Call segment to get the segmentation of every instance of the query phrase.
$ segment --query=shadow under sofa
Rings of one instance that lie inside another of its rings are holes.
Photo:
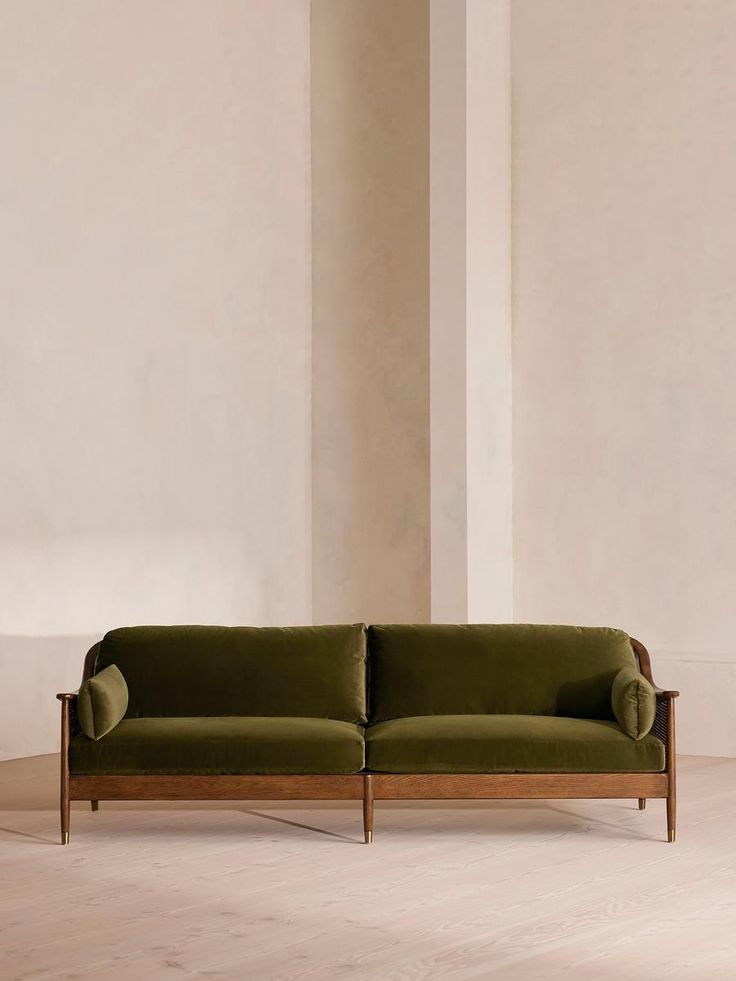
[[[647,798],[666,798],[668,840],[675,840],[675,693],[654,687],[647,649],[619,629],[540,625],[351,625],[302,627],[143,626],[112,630],[86,654],[80,692],[61,694],[61,843],[69,842],[70,800],[89,800],[96,811],[100,800],[350,799],[362,801],[366,843],[373,837],[374,799],[507,799],[636,798],[643,809]]]

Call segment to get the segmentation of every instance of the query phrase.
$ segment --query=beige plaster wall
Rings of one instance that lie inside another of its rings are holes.
[[[0,339],[0,758],[51,751],[58,735],[54,690],[76,686],[85,647],[110,625],[146,621],[279,622],[509,618],[511,480],[509,362],[509,258],[513,239],[514,413],[514,619],[621,624],[651,646],[660,683],[681,687],[680,744],[685,752],[736,754],[736,652],[729,627],[736,577],[734,505],[736,451],[730,437],[736,345],[732,259],[736,242],[733,106],[736,102],[736,10],[730,0],[591,3],[586,0],[513,0],[508,70],[508,0],[313,0],[311,83],[308,0],[180,0],[117,0],[53,5],[9,0],[0,9],[0,127],[2,131],[0,273],[4,306]],[[313,181],[310,231],[310,110]]]
[[[0,758],[52,751],[57,743],[58,711],[54,691],[77,686],[86,644],[109,626],[140,622],[294,623],[311,620],[310,402],[309,7],[307,0],[178,0],[77,0],[69,4],[5,0],[0,11],[0,130],[2,134],[0,253],[0,460]]]
[[[511,272],[510,63],[509,0],[430,0],[430,297],[431,615],[433,621],[508,621],[512,619]]]
[[[429,0],[313,0],[312,9],[313,341],[313,614],[315,621],[426,621],[429,616],[429,210]]]
[[[511,285],[512,236],[511,215],[511,119],[510,0],[467,0],[467,90],[466,94],[467,200],[466,256],[467,266],[467,352],[466,409],[467,444],[468,600],[467,619],[471,622],[504,622],[513,619],[512,430],[512,340]]]
[[[736,248],[736,59],[736,6],[729,0],[592,3],[587,0],[517,0],[512,4],[514,167],[514,400],[515,616],[519,620],[620,624],[651,647],[659,683],[683,688],[679,717],[682,751],[736,755],[736,646],[732,621],[736,584],[736,447],[732,425],[736,407],[736,290],[733,283]]]
[[[466,2],[455,0],[430,0],[430,217],[429,240],[430,268],[430,407],[431,619],[435,622],[463,622],[468,616],[467,338],[467,54],[468,38]]]

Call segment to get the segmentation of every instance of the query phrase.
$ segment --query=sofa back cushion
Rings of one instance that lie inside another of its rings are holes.
[[[611,691],[613,681],[620,668],[636,664],[628,635],[618,629],[516,624],[502,625],[431,625],[377,625],[369,627],[370,719],[375,722],[394,718],[431,715],[497,714],[526,714],[612,720]]]
[[[366,722],[366,650],[365,625],[287,627],[145,626],[115,629],[106,634],[100,646],[95,672],[115,663],[126,680],[129,693],[128,718],[147,717],[272,716],[329,718],[356,723]]]

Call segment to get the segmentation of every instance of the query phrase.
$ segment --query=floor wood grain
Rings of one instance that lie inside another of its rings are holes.
[[[643,812],[635,801],[376,802],[374,844],[363,845],[361,802],[102,803],[95,815],[82,803],[72,804],[71,845],[58,846],[57,757],[0,763],[0,980],[52,978],[143,981],[173,978],[245,979],[258,981],[464,979],[571,981],[734,981],[736,966],[736,759],[680,758],[678,842],[665,842],[664,801],[651,801]]]

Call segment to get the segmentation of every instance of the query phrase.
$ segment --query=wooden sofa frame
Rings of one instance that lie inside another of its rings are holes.
[[[61,703],[61,765],[60,798],[61,843],[69,843],[71,800],[90,801],[92,810],[97,812],[99,800],[362,800],[365,843],[372,842],[374,801],[393,799],[609,799],[638,798],[639,809],[644,809],[647,798],[666,799],[667,840],[675,842],[676,808],[675,700],[679,693],[655,687],[657,706],[652,733],[665,744],[665,770],[660,772],[616,773],[502,774],[433,775],[366,773],[350,775],[153,775],[131,776],[69,774],[69,739],[80,730],[76,713],[77,692],[56,694]],[[631,643],[641,673],[654,685],[649,654],[643,644],[632,638]],[[100,642],[96,643],[86,654],[82,683],[93,675]]]

